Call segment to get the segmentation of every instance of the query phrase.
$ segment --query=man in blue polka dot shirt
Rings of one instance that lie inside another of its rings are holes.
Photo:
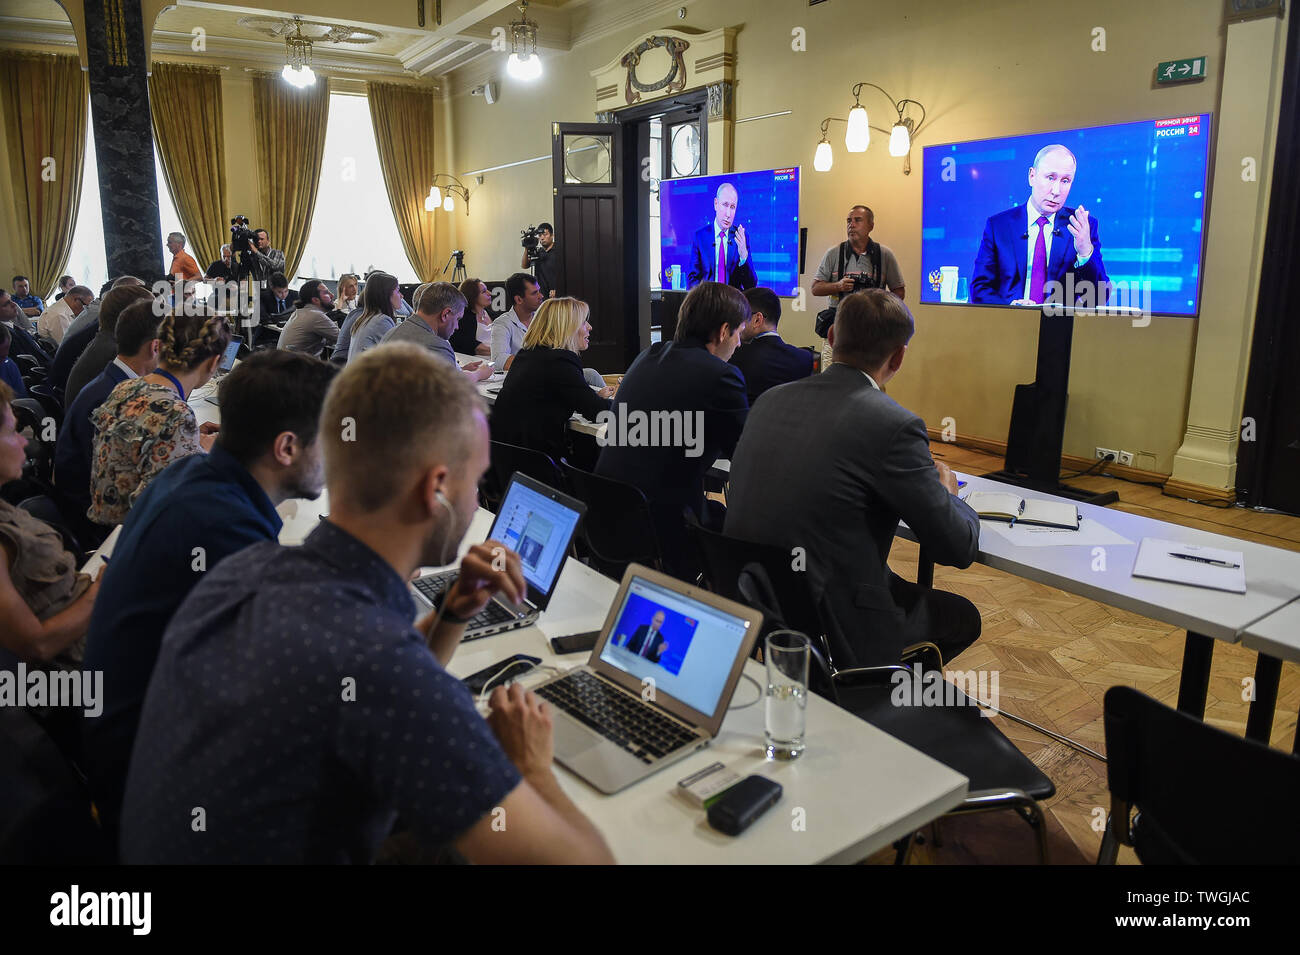
[[[614,861],[599,832],[562,792],[552,769],[552,723],[548,705],[518,686],[493,691],[489,718],[481,717],[468,690],[445,670],[470,618],[497,592],[521,600],[526,588],[517,556],[492,540],[469,549],[442,608],[411,625],[414,608],[406,583],[418,568],[451,562],[476,510],[478,482],[490,463],[486,411],[476,389],[453,367],[415,345],[391,344],[373,349],[349,364],[330,387],[320,422],[331,513],[299,548],[263,542],[225,559],[194,588],[168,627],[147,693],[128,775],[121,824],[120,855],[129,863],[368,863],[396,825],[430,851],[451,848],[474,863],[601,863]]]

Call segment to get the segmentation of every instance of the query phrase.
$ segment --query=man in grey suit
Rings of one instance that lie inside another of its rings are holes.
[[[977,555],[980,528],[977,514],[957,497],[957,481],[948,466],[932,459],[924,421],[886,395],[884,388],[900,368],[915,325],[903,300],[881,288],[850,294],[841,301],[829,338],[834,362],[825,373],[773,388],[755,402],[732,460],[725,532],[730,536],[791,549],[793,562],[804,556],[811,587],[831,636],[837,667],[897,664],[902,648],[925,639],[937,643],[946,662],[973,643],[980,633],[980,616],[974,605],[959,595],[918,586],[892,574],[886,562],[900,518],[906,520],[929,555],[938,563],[965,568]]]

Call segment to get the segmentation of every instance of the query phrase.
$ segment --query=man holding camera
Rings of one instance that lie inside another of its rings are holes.
[[[905,287],[897,260],[890,249],[871,240],[870,235],[874,228],[874,214],[869,207],[859,204],[851,207],[846,220],[847,240],[827,250],[816,273],[811,288],[812,296],[830,296],[830,307],[821,314],[831,313],[826,323],[818,315],[818,334],[825,340],[826,334],[820,329],[833,323],[833,312],[843,295],[869,288],[887,288],[901,299],[905,298]],[[829,342],[824,341],[822,348],[822,372],[829,367],[832,359]]]
[[[521,268],[527,268],[531,265],[535,265],[534,274],[544,299],[556,297],[558,288],[559,255],[555,245],[554,228],[549,222],[541,222],[537,228],[536,233],[537,244],[530,248],[525,239],[524,251],[521,261]]]

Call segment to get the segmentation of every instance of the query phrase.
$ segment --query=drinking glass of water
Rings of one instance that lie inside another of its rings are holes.
[[[768,635],[765,642],[765,657],[767,680],[765,699],[765,724],[766,756],[771,759],[790,760],[797,758],[805,748],[806,712],[811,648],[808,636],[794,631],[778,630]]]

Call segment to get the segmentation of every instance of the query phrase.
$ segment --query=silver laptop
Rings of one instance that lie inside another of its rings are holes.
[[[588,663],[532,689],[553,706],[554,759],[604,793],[614,793],[703,747],[718,734],[746,660],[762,626],[762,613],[635,563],[628,568]]]
[[[463,640],[479,638],[532,624],[547,606],[554,592],[573,539],[586,508],[585,504],[521,473],[516,473],[509,484],[488,537],[499,542],[519,554],[527,589],[525,600],[518,605],[498,594],[466,626]],[[440,604],[442,596],[455,580],[460,570],[451,569],[420,576],[410,586],[419,606],[418,617]]]

